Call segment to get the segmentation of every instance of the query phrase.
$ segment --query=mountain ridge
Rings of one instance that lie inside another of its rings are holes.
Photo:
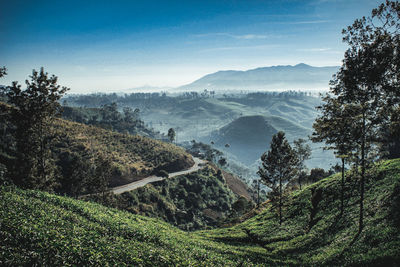
[[[295,65],[281,65],[265,67],[260,67],[247,70],[222,70],[208,74],[200,78],[189,84],[178,87],[177,90],[227,90],[285,90],[289,89],[296,90],[310,90],[327,88],[329,81],[339,68],[339,66],[332,66],[316,67],[302,63]]]

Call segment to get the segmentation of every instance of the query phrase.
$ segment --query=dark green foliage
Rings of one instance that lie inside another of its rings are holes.
[[[310,146],[305,139],[299,138],[301,139],[294,140],[293,144],[293,148],[298,158],[298,163],[297,167],[298,171],[297,175],[298,177],[298,183],[301,190],[301,185],[302,181],[305,177],[306,172],[306,168],[305,161],[311,158],[311,148]]]
[[[25,188],[37,188],[50,190],[56,186],[57,169],[55,165],[51,149],[54,137],[54,131],[52,127],[52,122],[59,113],[60,104],[57,102],[68,89],[57,84],[57,77],[53,76],[49,77],[48,73],[45,73],[43,68],[38,72],[34,70],[31,77],[31,81],[26,80],[26,89],[22,90],[20,85],[15,82],[7,89],[6,93],[8,101],[14,108],[10,109],[9,120],[15,127],[13,134],[15,142],[15,159],[9,170],[14,183]]]
[[[172,128],[171,127],[168,131],[167,137],[168,136],[170,142],[172,143],[175,139],[176,134],[174,129]]]
[[[298,162],[298,158],[286,139],[284,132],[280,131],[272,137],[272,140],[270,146],[270,150],[265,153],[261,156],[262,165],[259,169],[258,173],[263,183],[272,189],[272,193],[271,196],[277,196],[270,199],[272,202],[277,203],[279,214],[279,223],[282,223],[283,190],[286,184],[296,175]]]
[[[316,120],[315,126],[317,141],[321,139],[326,141],[334,146],[340,156],[354,156],[361,166],[360,194],[359,234],[363,228],[364,206],[365,170],[372,159],[376,157],[374,153],[379,144],[388,143],[382,139],[388,137],[386,129],[397,120],[390,119],[396,114],[400,102],[399,83],[400,66],[399,61],[400,38],[397,30],[400,25],[400,3],[387,0],[377,8],[372,10],[371,16],[356,20],[353,24],[343,31],[343,41],[349,44],[349,48],[345,54],[342,66],[331,82],[331,96],[327,95],[324,99],[326,103],[320,108],[323,112],[322,116]],[[344,160],[341,165],[344,167]]]
[[[331,175],[332,173],[321,168],[314,168],[310,170],[310,174],[308,175],[307,175],[306,179],[307,179],[309,183],[313,183],[325,178]]]
[[[157,175],[160,176],[164,178],[168,178],[169,176],[168,172],[164,170],[159,170],[161,171],[158,171]]]
[[[7,76],[7,71],[6,67],[2,66],[4,67],[0,67],[0,78],[5,76],[6,74]]]
[[[226,185],[224,180],[219,178],[215,170],[206,168],[195,173],[180,176],[150,184],[132,191],[116,196],[110,201],[109,205],[113,207],[117,207],[134,213],[162,219],[185,230],[194,230],[218,225],[231,211],[231,205],[235,201],[235,197],[230,189]],[[99,200],[99,197],[94,196],[88,198]]]

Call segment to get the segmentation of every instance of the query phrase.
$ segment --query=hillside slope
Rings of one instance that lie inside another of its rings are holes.
[[[361,235],[354,239],[357,228],[357,217],[358,213],[356,179],[354,175],[347,179],[346,208],[343,216],[338,218],[340,177],[335,175],[290,194],[284,210],[285,218],[284,222],[280,227],[276,214],[269,205],[262,213],[234,227],[190,233],[186,233],[160,221],[104,207],[100,205],[57,196],[37,191],[23,190],[7,187],[0,187],[0,265],[32,265],[36,264],[59,265],[128,265],[151,266],[247,266],[251,265],[352,266],[356,265],[369,266],[397,266],[400,262],[400,159],[382,162],[369,170],[365,197],[365,227]]]
[[[158,170],[165,170],[169,172],[182,170],[188,168],[194,164],[192,157],[181,148],[171,144],[136,135],[123,134],[95,127],[60,119],[55,122],[56,131],[60,134],[57,135],[56,145],[58,154],[73,151],[84,152],[94,156],[100,154],[107,155],[110,159],[114,168],[113,173],[113,179],[110,183],[110,186],[116,186],[130,182],[151,174]]]
[[[194,163],[192,157],[181,148],[169,143],[159,141],[149,138],[136,135],[123,134],[97,127],[83,124],[62,119],[55,119],[53,123],[53,130],[51,138],[52,145],[52,159],[57,166],[62,176],[64,176],[62,183],[71,184],[72,176],[78,180],[88,176],[86,172],[94,166],[93,162],[100,158],[105,158],[108,165],[111,177],[109,178],[108,185],[112,187],[128,183],[162,170],[169,172],[180,171],[191,167]],[[0,119],[0,124],[2,131],[0,136],[3,141],[0,147],[0,163],[11,169],[15,155],[15,144],[12,133],[12,124],[7,118],[7,113],[11,112],[12,107],[0,101],[0,108],[4,114]],[[80,192],[86,194],[85,189],[81,188]],[[62,192],[70,193],[68,191],[61,189]]]
[[[365,199],[365,227],[360,236],[356,236],[358,229],[359,196],[358,187],[358,181],[355,174],[348,172],[347,177],[345,195],[345,210],[343,216],[340,216],[340,184],[341,176],[337,174],[322,180],[290,195],[284,206],[284,223],[279,227],[279,220],[275,210],[268,204],[268,208],[260,214],[232,228],[219,229],[200,233],[215,241],[231,243],[252,244],[256,243],[268,251],[268,256],[285,261],[288,264],[322,266],[320,265],[339,266],[352,265],[375,266],[397,266],[400,262],[400,159],[380,162],[367,172],[367,181]]]

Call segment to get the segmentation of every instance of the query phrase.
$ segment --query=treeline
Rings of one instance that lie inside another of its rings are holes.
[[[123,107],[120,113],[117,103],[113,102],[114,103],[103,105],[99,108],[72,107],[64,105],[62,108],[62,117],[69,120],[110,130],[128,134],[145,136],[160,140],[167,140],[167,136],[148,127],[140,117],[140,109],[137,108],[133,109],[130,107]]]
[[[193,100],[213,98],[226,99],[247,99],[251,100],[258,99],[283,98],[300,98],[313,96],[311,92],[299,91],[267,92],[243,92],[221,93],[211,90],[204,89],[206,90],[199,92],[194,91],[178,93],[172,95],[168,95],[164,92],[144,93],[135,93],[119,95],[115,93],[107,94],[102,93],[82,95],[70,95],[63,98],[64,105],[72,106],[91,107],[99,107],[116,103],[121,106],[135,106],[141,109],[177,104],[183,100]]]

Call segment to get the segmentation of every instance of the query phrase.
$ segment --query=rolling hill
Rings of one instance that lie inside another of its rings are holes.
[[[191,167],[194,163],[190,155],[181,148],[171,144],[136,135],[121,134],[100,128],[60,119],[55,122],[56,131],[60,133],[57,137],[57,154],[73,151],[84,151],[94,156],[99,154],[106,155],[110,158],[113,168],[113,178],[110,182],[110,186],[116,186],[134,181],[151,174],[161,169],[170,172],[180,170]]]
[[[400,222],[399,217],[400,197],[400,158],[379,163],[368,171],[368,180],[365,197],[365,227],[360,235],[356,236],[357,229],[358,203],[357,176],[352,172],[347,173],[345,200],[346,206],[343,216],[339,216],[340,177],[336,175],[324,179],[301,190],[290,193],[284,207],[284,222],[280,227],[275,211],[269,203],[264,204],[266,208],[257,215],[234,227],[194,232],[184,232],[164,222],[91,203],[38,191],[24,190],[13,187],[0,187],[0,264],[6,266],[43,264],[48,265],[89,265],[188,266],[253,266],[258,265],[283,266],[397,266],[400,262]]]
[[[107,184],[112,187],[131,182],[137,180],[161,170],[170,172],[182,170],[191,167],[194,163],[192,157],[181,148],[172,144],[137,135],[124,134],[100,128],[58,118],[54,120],[53,125],[54,131],[52,139],[53,144],[52,155],[53,159],[59,167],[60,171],[66,178],[65,182],[71,184],[70,179],[74,170],[78,166],[82,167],[83,171],[91,166],[84,164],[93,162],[102,157],[110,161],[111,177]],[[3,139],[11,143],[6,147],[1,146],[0,153],[0,163],[5,164],[7,166],[12,159],[14,154],[11,135],[7,133],[11,129],[9,124],[2,120],[0,123],[3,127]],[[0,102],[0,107],[6,114],[12,107]]]
[[[179,87],[178,90],[184,90],[188,91],[193,90],[202,90],[206,89],[211,90],[279,90],[326,90],[333,74],[337,72],[340,67],[315,67],[302,63],[293,66],[289,65],[285,66],[278,66],[264,67],[243,71],[237,71],[233,70],[221,71],[207,75],[187,85]]]
[[[293,140],[296,136],[307,136],[311,131],[290,121],[277,116],[264,116],[256,115],[254,116],[244,116],[237,119],[216,131],[210,134],[210,139],[219,147],[234,155],[241,161],[247,164],[253,164],[268,148],[273,135],[280,130],[284,130],[289,140]],[[229,144],[229,148],[224,148],[225,144]]]

